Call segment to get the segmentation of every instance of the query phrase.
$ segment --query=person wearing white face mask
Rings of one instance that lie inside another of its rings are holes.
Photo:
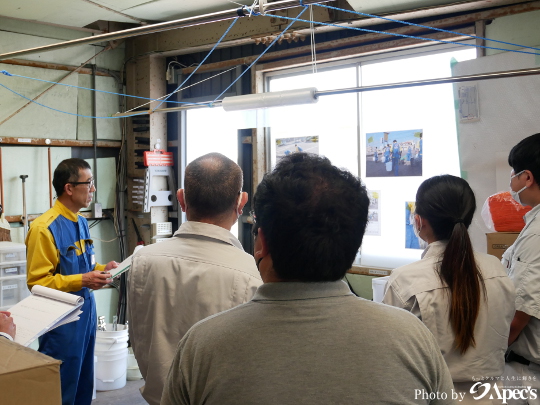
[[[496,397],[495,378],[500,379],[505,365],[505,354],[510,326],[514,313],[515,289],[500,263],[496,257],[473,251],[467,229],[471,223],[476,206],[474,194],[466,180],[450,175],[443,175],[430,178],[421,184],[416,195],[416,212],[414,218],[415,233],[429,244],[423,253],[421,260],[394,270],[388,280],[383,303],[407,310],[418,317],[434,335],[450,371],[461,404],[501,404],[500,400],[491,400],[490,395]],[[493,381],[488,390],[479,387],[479,378]]]
[[[527,382],[523,384],[536,389],[537,398],[526,401],[512,402],[518,404],[540,404],[540,218],[538,214],[540,210],[540,132],[524,139],[512,148],[509,155],[508,161],[512,169],[510,180],[510,188],[512,196],[518,203],[533,207],[525,216],[525,226],[512,246],[504,253],[502,262],[516,287],[516,312],[512,322],[509,340],[510,349],[507,355],[506,374],[527,377]]]

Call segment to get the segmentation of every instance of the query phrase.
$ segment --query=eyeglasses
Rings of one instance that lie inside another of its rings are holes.
[[[94,186],[94,179],[90,179],[89,181],[83,182],[68,182],[71,184],[77,186],[75,185],[86,184],[88,188],[88,189],[92,189]]]

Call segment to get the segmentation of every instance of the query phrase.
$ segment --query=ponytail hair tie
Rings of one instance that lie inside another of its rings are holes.
[[[455,220],[454,223],[454,224],[463,223],[464,223],[464,220],[460,218],[460,219]]]

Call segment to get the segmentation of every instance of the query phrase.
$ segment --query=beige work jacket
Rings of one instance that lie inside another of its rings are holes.
[[[262,281],[252,256],[244,252],[238,239],[228,231],[218,226],[192,221],[184,223],[170,240],[145,247],[134,256],[128,278],[128,301],[130,328],[130,339],[141,373],[145,380],[145,386],[141,390],[142,395],[150,405],[159,405],[165,380],[179,341],[192,325],[207,317],[249,301]]]
[[[420,261],[398,268],[393,271],[387,284],[383,303],[406,309],[418,316],[433,334],[439,344],[443,356],[449,368],[454,382],[465,382],[481,377],[500,377],[504,369],[504,355],[506,350],[510,327],[515,311],[515,290],[512,282],[507,276],[499,260],[493,256],[475,252],[475,258],[483,277],[487,292],[487,302],[482,300],[474,331],[476,347],[470,347],[464,355],[454,348],[455,335],[449,320],[449,291],[447,285],[442,283],[436,271],[437,264],[442,258],[447,243],[438,241],[428,245]]]

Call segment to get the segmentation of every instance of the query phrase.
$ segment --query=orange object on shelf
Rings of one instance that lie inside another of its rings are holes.
[[[483,217],[487,214],[490,216],[493,226],[495,232],[520,232],[525,225],[523,216],[532,209],[528,206],[523,206],[515,201],[512,197],[510,192],[501,192],[488,197],[483,209]],[[486,225],[491,228],[488,224],[486,220]],[[484,212],[487,208],[488,213]]]

